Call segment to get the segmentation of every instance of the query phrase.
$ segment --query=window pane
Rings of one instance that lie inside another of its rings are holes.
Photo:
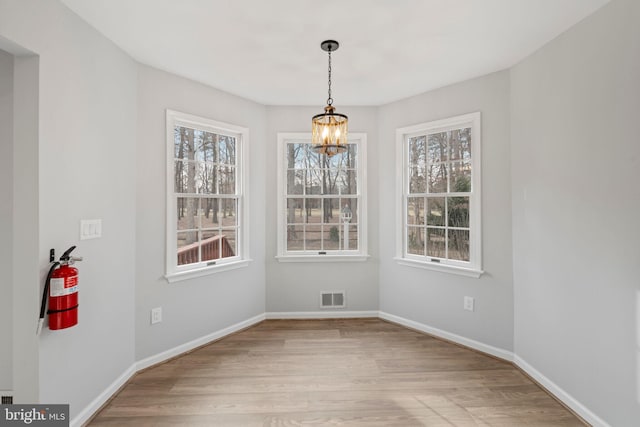
[[[445,230],[441,229],[427,228],[427,256],[441,258],[445,258]]]
[[[471,192],[471,165],[469,160],[465,162],[455,162],[451,163],[450,167],[451,183],[451,192]]]
[[[339,183],[341,172],[339,169],[321,169],[322,194],[329,195],[335,195],[339,194],[340,186],[339,188],[340,181]]]
[[[323,188],[322,181],[322,170],[318,169],[310,169],[307,173],[305,186],[306,186],[305,190],[305,194],[310,195],[319,195],[323,194],[322,192]]]
[[[343,158],[344,153],[338,153],[330,157],[326,156],[320,156],[320,164],[322,168],[329,169],[337,170],[344,165],[344,156]]]
[[[441,226],[445,225],[445,197],[429,197],[427,200],[427,225]]]
[[[223,215],[222,214],[222,200],[218,198],[205,198],[200,200],[201,212],[200,220],[201,222],[201,226],[205,228],[209,228],[220,225],[220,219]]]
[[[195,166],[195,181],[194,185],[196,193],[203,194],[217,194],[216,179],[216,170],[214,165],[210,163],[197,162]]]
[[[340,222],[343,223],[342,216],[342,211],[347,205],[351,211],[351,220],[349,221],[352,225],[358,223],[359,218],[358,203],[358,199],[354,197],[355,198],[344,198],[340,199]]]
[[[424,225],[424,213],[424,197],[408,197],[407,200],[407,225]]]
[[[181,129],[179,126],[175,126],[173,131],[174,141],[174,158],[179,159],[183,159],[187,158],[187,154],[185,149],[185,145],[181,133]]]
[[[322,250],[322,225],[307,225],[305,229],[306,241],[306,250],[318,251]]]
[[[355,169],[345,169],[347,170],[342,170],[338,176],[338,181],[337,185],[339,189],[340,194],[357,194],[357,184],[356,177],[357,179],[357,174]]]
[[[199,162],[182,160],[174,162],[174,186],[175,192],[182,193],[190,193],[194,194],[203,192],[203,180],[206,175],[205,164]],[[209,164],[209,171],[211,167]]]
[[[464,128],[451,131],[450,134],[449,144],[450,150],[450,159],[455,160],[460,159],[471,160],[471,128]]]
[[[447,166],[444,164],[431,164],[428,169],[428,173],[429,193],[440,193],[447,192]]]
[[[336,198],[329,198],[323,200],[323,216],[322,223],[337,223],[341,222],[341,215],[340,200]]]
[[[234,257],[237,253],[237,229],[222,229],[221,248],[221,258]]]
[[[220,166],[217,168],[218,190],[218,194],[236,194],[236,168],[232,166]]]
[[[198,157],[201,161],[212,163],[218,161],[218,158],[217,135],[213,133],[209,132],[200,132],[199,154]]]
[[[199,202],[199,198],[189,198],[177,197],[177,230],[185,230],[196,229],[200,227],[199,217],[200,219]]]
[[[304,250],[304,227],[300,225],[287,225],[287,251],[300,251]]]
[[[469,228],[469,197],[451,197],[447,199],[448,211],[448,225],[452,227],[460,227]]]
[[[305,218],[305,222],[310,223],[320,223],[322,218],[322,199],[318,198],[305,198],[305,213],[304,211]]]
[[[221,237],[216,230],[203,230],[202,235],[202,239],[200,243],[201,251],[202,261],[207,261],[216,260],[220,258],[220,243]]]
[[[323,158],[324,156],[320,154],[311,148],[310,144],[308,144],[306,158],[304,167],[308,168],[321,168],[323,164]]]
[[[426,167],[426,136],[422,135],[417,137],[409,138],[408,150],[409,158],[409,166],[417,166]]]
[[[237,207],[238,199],[226,199],[220,199],[218,217],[218,223],[225,227],[233,227],[237,225]]]
[[[197,138],[196,134],[197,132],[189,128],[178,126],[174,126],[174,155],[176,159],[201,160],[197,158],[196,152],[197,152],[196,140]]]
[[[409,194],[415,194],[424,193],[426,192],[427,184],[426,170],[424,166],[412,166],[409,172]]]
[[[425,246],[424,235],[425,229],[422,227],[413,227],[411,226],[407,228],[407,252],[410,254],[420,255],[424,256],[425,252]]]
[[[353,168],[353,169],[357,168],[357,150],[358,148],[356,144],[348,144],[346,152],[342,154],[343,158],[343,164],[345,168]]]
[[[286,147],[286,163],[288,169],[301,169],[307,166],[306,164],[307,158],[307,144],[295,143],[288,143]]]
[[[187,193],[188,168],[188,161],[174,161],[174,191],[177,193]]]
[[[428,163],[430,164],[438,162],[447,161],[448,159],[447,153],[448,143],[448,132],[442,132],[440,133],[432,134],[428,135]]]
[[[299,169],[287,170],[287,194],[292,195],[303,195],[303,190],[305,175],[304,171]]]
[[[469,261],[469,230],[448,230],[448,254],[450,259],[465,261]]]
[[[304,223],[305,219],[304,199],[300,198],[291,198],[287,200],[287,224],[298,223]]]
[[[198,232],[194,231],[187,232],[177,232],[177,265],[182,265],[195,263],[199,263],[199,252],[198,254],[199,244],[197,240]]]
[[[342,237],[342,233],[340,231],[341,226],[335,225],[325,225],[323,229],[323,242],[325,250],[340,250],[340,242]]]
[[[359,249],[358,238],[358,226],[356,225],[349,225],[348,230],[348,234],[347,238],[349,242],[349,247],[344,249],[353,250],[357,250]]]
[[[218,138],[219,155],[217,161],[220,163],[228,165],[236,165],[236,138],[234,137],[223,135],[219,135]]]

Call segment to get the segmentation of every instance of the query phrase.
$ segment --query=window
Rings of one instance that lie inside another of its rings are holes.
[[[213,272],[246,265],[248,247],[245,216],[247,208],[244,196],[243,164],[248,138],[248,129],[174,111],[166,110],[167,126],[167,278],[170,282],[198,276]]]
[[[401,263],[478,277],[482,274],[481,267],[480,146],[480,112],[427,123],[397,130],[398,158],[398,176],[403,178],[399,183],[401,228],[398,233],[397,258]]]
[[[315,152],[312,148],[310,133],[278,133],[278,260],[283,261],[365,260],[367,256],[366,227],[366,197],[365,184],[366,134],[355,133],[349,134],[349,142],[346,151],[330,157]]]

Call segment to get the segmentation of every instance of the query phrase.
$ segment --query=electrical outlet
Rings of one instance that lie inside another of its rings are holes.
[[[156,307],[158,308],[153,308],[151,311],[151,324],[155,324],[161,322],[162,320],[162,307]]]
[[[469,296],[465,296],[464,299],[464,309],[470,311],[474,311],[474,298]]]

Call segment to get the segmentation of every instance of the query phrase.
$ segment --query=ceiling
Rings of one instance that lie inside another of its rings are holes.
[[[379,105],[510,67],[602,6],[610,0],[249,0],[62,0],[67,6],[138,61],[143,63],[267,105],[324,105],[327,95],[327,54],[319,48],[322,40],[335,38],[341,47],[332,55],[333,74],[332,83],[334,104],[339,110],[341,105]]]

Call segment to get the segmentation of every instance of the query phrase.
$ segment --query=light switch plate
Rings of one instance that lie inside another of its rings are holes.
[[[101,219],[92,219],[88,220],[80,220],[80,240],[83,240],[99,238],[102,236],[102,228]]]

